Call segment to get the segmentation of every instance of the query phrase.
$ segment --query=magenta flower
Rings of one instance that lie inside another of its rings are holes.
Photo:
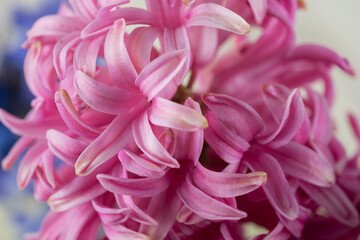
[[[334,135],[334,124],[328,113],[334,100],[334,90],[329,71],[334,64],[349,74],[355,74],[347,60],[325,47],[313,45],[296,45],[293,29],[298,2],[272,0],[224,1],[146,0],[146,10],[125,5],[131,1],[91,0],[71,0],[60,7],[58,14],[39,19],[28,33],[28,39],[23,46],[29,49],[24,66],[28,86],[34,95],[33,108],[23,120],[1,110],[0,117],[1,122],[21,137],[2,163],[3,170],[9,169],[22,152],[26,152],[22,160],[18,173],[18,187],[23,190],[33,179],[35,184],[34,195],[38,201],[46,201],[51,208],[38,233],[26,235],[30,239],[245,239],[246,224],[253,223],[268,229],[270,233],[256,236],[251,239],[321,239],[352,238],[359,234],[359,192],[356,187],[359,182],[359,169],[356,163],[360,151],[353,157],[347,157],[341,144]],[[262,28],[262,33],[257,40],[250,40],[246,35],[250,30],[250,25]],[[313,91],[311,83],[319,80],[324,82],[324,93]],[[351,116],[351,125],[360,143],[360,132],[355,116]],[[326,231],[327,226],[333,226],[331,231]]]

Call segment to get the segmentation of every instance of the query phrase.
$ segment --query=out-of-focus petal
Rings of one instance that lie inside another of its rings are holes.
[[[232,32],[239,34],[245,34],[250,32],[250,25],[241,17],[235,13],[228,9],[220,5],[212,3],[205,3],[197,6],[192,9],[190,13],[186,24],[188,27],[195,26],[201,26],[214,27]]]

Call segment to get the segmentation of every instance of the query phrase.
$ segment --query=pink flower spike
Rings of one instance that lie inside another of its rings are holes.
[[[189,50],[180,50],[166,53],[157,58],[148,64],[142,71],[137,79],[136,79],[135,83],[140,89],[143,93],[148,99],[150,102],[161,90],[165,88],[168,83],[175,78],[182,68],[186,61],[189,56]]]
[[[226,198],[239,196],[250,192],[265,184],[266,182],[267,176],[265,172],[254,172],[246,174],[219,172],[211,171],[207,169],[200,164],[197,164],[191,175],[195,186],[206,193],[213,196]]]
[[[134,88],[134,82],[138,75],[131,60],[129,56],[125,45],[124,38],[126,24],[123,18],[114,22],[114,25],[110,29],[106,37],[104,45],[104,56],[106,64],[109,74],[116,85],[121,88],[130,89]]]
[[[224,7],[220,5],[212,3],[205,3],[197,6],[192,9],[190,13],[186,24],[188,27],[195,26],[202,26],[213,27],[221,29],[239,34],[245,34],[250,32],[250,25],[241,17],[235,13]]]
[[[119,178],[111,176],[112,175],[98,174],[97,178],[103,187],[109,191],[116,194],[129,195],[136,197],[151,197],[156,195],[166,190],[170,183],[169,179],[165,174],[165,176],[150,178],[139,178],[135,179],[125,178]]]
[[[190,108],[168,100],[163,98],[158,97],[153,99],[153,102],[151,110],[149,114],[149,119],[152,123],[156,125],[184,131],[194,131],[204,129],[208,127],[208,123],[205,117],[200,113]]]
[[[185,179],[185,183],[177,190],[177,193],[183,203],[191,210],[200,216],[206,219],[213,220],[238,220],[246,217],[248,215],[244,212],[239,210],[232,207],[209,196],[193,185],[189,176]]]

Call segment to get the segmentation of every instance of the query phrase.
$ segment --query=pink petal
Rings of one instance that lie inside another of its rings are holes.
[[[256,22],[256,23],[261,24],[265,17],[267,13],[267,0],[248,0],[249,3],[254,15]]]
[[[340,222],[350,227],[358,226],[359,222],[359,215],[354,205],[349,199],[344,191],[336,184],[326,188],[318,187],[305,183],[301,183],[301,187],[309,196],[311,198],[318,204],[326,209],[330,214],[333,217]]]
[[[136,80],[135,83],[147,97],[149,101],[157,95],[161,90],[165,88],[168,83],[178,74],[184,65],[186,61],[189,56],[189,52],[186,50],[175,51],[166,53],[157,58],[148,64],[142,71],[139,76]]]
[[[262,132],[265,127],[264,121],[256,111],[249,105],[244,102],[232,97],[226,95],[214,94],[208,94],[202,97],[202,98],[207,107],[221,120],[236,131],[237,135],[247,141],[251,141],[258,133]]]
[[[79,140],[70,137],[58,131],[52,129],[48,131],[47,132],[46,137],[48,142],[48,146],[51,151],[59,158],[71,166],[75,166],[74,165],[76,161],[79,156],[83,151],[86,148],[87,144]]]
[[[313,184],[319,186],[329,186],[335,182],[335,175],[333,167],[329,161],[320,153],[318,153],[307,147],[303,145],[299,144],[295,142],[289,142],[288,144],[273,151],[270,151],[272,155],[280,164],[286,174],[293,176],[302,180]]]
[[[104,46],[104,56],[107,68],[110,75],[115,84],[119,87],[127,89],[131,89],[134,88],[134,81],[138,76],[133,64],[128,54],[124,41],[124,37],[126,24],[124,20],[121,19],[114,22],[114,25],[110,29],[107,35]]]
[[[34,120],[20,119],[12,115],[1,109],[0,110],[0,121],[15,134],[20,135],[31,137],[44,137],[48,129],[64,130],[66,127],[58,117],[50,117],[39,120]]]
[[[75,74],[74,83],[74,87],[76,91],[84,102],[94,109],[101,112],[117,115],[117,114],[122,113],[133,110],[135,108],[136,104],[142,101],[145,101],[144,97],[136,92],[129,92],[119,88],[113,88],[93,79],[81,71],[77,71]]]
[[[60,90],[55,93],[55,102],[57,106],[59,112],[66,125],[75,133],[86,138],[94,139],[95,138],[100,134],[99,130],[95,129],[88,125],[81,119],[72,102],[70,97],[66,91],[64,90]]]
[[[108,13],[103,15],[99,15],[91,22],[85,27],[81,33],[81,38],[84,39],[92,38],[104,33],[107,32],[116,20],[123,19],[127,22],[128,25],[134,24],[157,25],[157,19],[152,14],[152,13],[146,10],[138,8],[126,7],[128,8],[118,8]]]
[[[292,220],[298,217],[299,211],[299,207],[293,191],[292,191],[288,182],[281,167],[277,161],[270,155],[266,153],[262,153],[262,149],[258,149],[247,161],[250,168],[254,171],[263,171],[267,173],[267,183],[263,187],[268,199],[275,209],[282,215],[288,219]]]
[[[172,157],[158,140],[155,136],[150,125],[147,112],[145,112],[138,118],[134,121],[132,129],[134,138],[136,143],[141,150],[152,160],[157,163],[174,168],[178,168],[180,166],[177,160]]]
[[[289,56],[290,59],[300,60],[303,59],[314,61],[316,61],[328,64],[335,64],[343,70],[348,73],[352,75],[356,74],[355,73],[348,61],[347,59],[341,57],[335,52],[325,47],[317,45],[307,44],[302,44],[304,45],[297,46],[292,52]]]
[[[119,158],[124,168],[128,171],[144,177],[157,177],[161,176],[165,174],[165,171],[157,165],[151,160],[146,158],[146,156],[139,156],[136,154],[128,150],[121,150],[118,155]]]
[[[99,174],[97,177],[103,187],[109,191],[118,194],[126,195],[130,195],[136,197],[151,197],[160,193],[164,191],[168,188],[170,182],[168,177],[164,176],[151,178],[140,178],[136,179],[124,178],[119,178],[108,175],[103,174]]]
[[[258,138],[258,142],[262,144],[267,144],[272,147],[276,148],[282,146],[286,144],[295,136],[299,129],[302,125],[306,112],[299,90],[295,89],[290,94],[287,100],[281,120],[277,128],[274,132],[267,136]]]
[[[73,10],[75,11],[76,15],[80,16],[81,19],[86,23],[90,21],[94,18],[97,11],[97,7],[94,3],[93,1],[83,0],[69,0],[69,2]]]
[[[26,188],[32,178],[34,174],[36,169],[40,163],[41,161],[41,156],[44,152],[46,149],[46,144],[44,141],[40,141],[36,143],[25,153],[23,160],[22,158],[22,160],[18,170],[17,179],[17,184],[20,190],[22,190]]]
[[[9,170],[15,162],[25,150],[34,140],[33,138],[23,137],[21,137],[12,147],[8,154],[2,161],[2,169],[5,171]]]
[[[127,145],[131,138],[131,124],[134,119],[139,112],[135,111],[130,113],[125,117],[119,114],[102,133],[95,140],[91,142],[88,146],[81,154],[77,160],[75,165],[76,175],[87,175],[100,165],[104,163],[108,160],[114,156],[123,148]]]
[[[134,29],[129,35],[127,39],[127,48],[133,64],[137,72],[142,72],[141,71],[146,65],[150,63],[151,58],[151,54],[154,49],[153,45],[155,40],[159,37],[162,32],[158,28],[146,27],[140,27]]]
[[[207,169],[200,164],[197,164],[191,175],[194,185],[204,192],[210,195],[217,197],[222,197],[226,198],[239,196],[250,192],[265,184],[267,178],[266,173],[262,172],[254,172],[246,174],[233,173],[219,172],[215,172]]]
[[[153,102],[151,110],[149,114],[149,119],[152,123],[156,125],[184,131],[195,131],[207,128],[208,124],[206,118],[202,114],[191,108],[174,102],[163,98],[158,97],[153,99],[152,103]]]
[[[205,4],[200,4],[192,9],[190,13],[189,18],[186,24],[188,27],[195,26],[200,26],[215,27],[221,29],[239,34],[245,34],[250,32],[250,25],[241,17],[235,13],[220,5],[212,3],[203,3]]]
[[[53,63],[57,74],[62,81],[65,77],[67,69],[70,66],[72,58],[70,52],[74,46],[76,46],[80,41],[80,32],[78,31],[66,35],[57,42],[54,47],[53,54]]]
[[[240,136],[238,134],[234,129],[227,125],[217,118],[213,112],[209,112],[206,116],[209,123],[209,127],[205,131],[205,137],[206,141],[217,154],[225,161],[229,163],[234,163],[238,162],[241,158],[244,152],[249,149],[250,145],[247,141]]]
[[[207,195],[203,192],[194,186],[191,182],[190,177],[187,177],[185,181],[182,185],[177,191],[177,193],[183,203],[191,210],[200,216],[206,219],[213,220],[238,220],[243,218],[247,216],[245,212],[239,210],[234,208]]]
[[[174,155],[176,159],[183,160],[191,160],[195,166],[200,157],[202,151],[204,139],[203,136],[204,135],[202,130],[199,130],[194,132],[190,132],[178,131],[176,135],[177,135],[177,139],[176,148]],[[193,109],[199,113],[200,115],[201,113],[201,109],[200,104],[189,97],[185,102],[184,105]],[[188,149],[185,152],[184,149]]]
[[[130,217],[131,209],[127,208],[111,208],[106,206],[102,204],[97,200],[92,200],[92,205],[99,215],[103,224],[113,225],[117,225],[122,223],[124,222]]]
[[[95,75],[96,69],[96,61],[100,50],[103,44],[104,38],[105,37],[101,36],[95,39],[81,41],[77,46],[74,55],[74,71],[79,70],[83,72],[92,77],[96,76]]]

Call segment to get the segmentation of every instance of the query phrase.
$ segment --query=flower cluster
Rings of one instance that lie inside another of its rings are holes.
[[[12,132],[21,136],[2,163],[3,170],[9,169],[22,152],[26,151],[19,168],[17,182],[20,189],[26,188],[30,181],[34,180],[34,196],[39,201],[46,201],[51,208],[38,233],[27,235],[27,239],[137,239],[171,240],[194,239],[245,239],[245,225],[250,222],[267,228],[270,233],[256,236],[251,239],[355,239],[359,232],[360,169],[356,166],[360,152],[349,158],[334,134],[334,124],[328,113],[334,99],[334,89],[329,71],[335,65],[349,74],[355,74],[347,61],[326,47],[311,45],[296,45],[293,27],[297,10],[302,2],[293,0],[195,0],[146,0],[146,9],[128,7],[128,0],[71,0],[60,7],[58,14],[43,17],[34,24],[24,45],[28,50],[24,66],[26,81],[35,98],[32,102],[32,109],[23,120],[1,110],[0,119]],[[350,116],[350,123],[360,143],[360,129],[354,116]],[[315,92],[310,85],[316,81],[323,82],[324,93]],[[261,31],[260,36],[254,40],[248,37],[250,26]]]

